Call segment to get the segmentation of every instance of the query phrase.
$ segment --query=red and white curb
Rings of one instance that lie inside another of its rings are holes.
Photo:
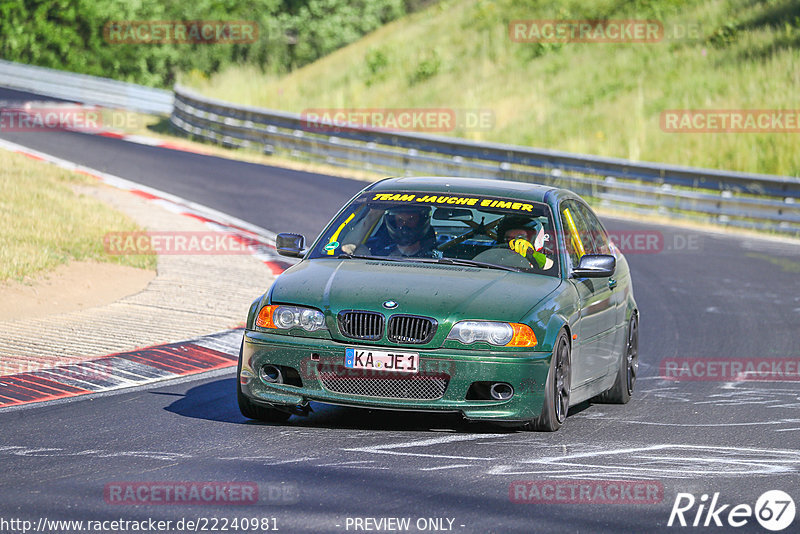
[[[0,377],[0,409],[33,403],[67,398],[130,387],[230,367],[237,365],[239,345],[242,337],[242,329],[235,329],[182,342],[160,345],[106,356],[83,362]],[[19,154],[93,177],[106,184],[132,193],[173,212],[201,221],[214,231],[225,232],[249,247],[251,254],[268,266],[274,275],[279,274],[294,262],[277,255],[274,244],[275,234],[263,228],[186,199],[2,139],[0,147]],[[172,149],[168,144],[157,145],[140,136],[119,136],[129,141]]]
[[[264,263],[276,276],[295,262],[280,256],[275,249],[275,236],[273,232],[208,207],[159,190],[133,182],[129,180],[35,150],[0,138],[0,147],[35,159],[53,164],[65,169],[90,176],[108,185],[133,193],[175,213],[181,214],[203,222],[212,230],[229,234],[238,241],[248,246],[252,255]]]
[[[213,154],[174,143],[157,138],[146,136],[125,133],[112,130],[104,130],[95,132],[82,132],[89,133],[100,136],[123,140],[129,142],[166,149],[192,153],[203,155],[213,155]]]
[[[181,342],[161,345],[114,354],[93,360],[0,377],[0,409],[32,403],[62,399],[125,388],[236,366],[238,362],[238,353],[243,333],[240,328]]]

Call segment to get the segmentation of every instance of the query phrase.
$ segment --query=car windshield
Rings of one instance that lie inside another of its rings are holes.
[[[309,258],[377,258],[392,261],[436,262],[559,276],[559,264],[551,211],[546,204],[517,199],[463,194],[392,192],[366,192],[352,202],[327,228],[311,251]]]

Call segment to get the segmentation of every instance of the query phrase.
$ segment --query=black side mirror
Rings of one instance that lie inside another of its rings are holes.
[[[279,233],[276,237],[276,247],[278,254],[286,256],[300,258],[305,254],[304,245],[304,236],[299,234],[289,233]]]
[[[616,264],[616,259],[613,255],[593,254],[586,254],[582,256],[578,267],[572,270],[572,276],[575,278],[603,278],[612,276],[615,270]]]

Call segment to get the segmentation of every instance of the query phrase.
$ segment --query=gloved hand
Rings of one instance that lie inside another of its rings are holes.
[[[541,269],[545,264],[547,259],[545,255],[536,251],[533,244],[523,238],[509,240],[509,248],[527,259],[532,265],[536,265]]]
[[[519,238],[509,241],[509,247],[514,251],[521,255],[521,256],[526,257],[529,250],[534,250],[533,244],[523,238]]]

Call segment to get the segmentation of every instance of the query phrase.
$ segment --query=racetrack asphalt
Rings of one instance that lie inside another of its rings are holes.
[[[309,240],[315,238],[339,207],[367,184],[365,182],[298,171],[132,143],[121,142],[117,139],[77,132],[2,132],[1,138],[65,159],[191,200],[228,214],[247,213],[249,222],[276,232],[295,230],[304,234]],[[0,101],[40,100],[46,97],[0,88]]]
[[[800,358],[800,247],[789,243],[603,218],[611,233],[660,235],[660,248],[627,251],[640,313],[640,379],[632,402],[625,406],[586,404],[574,408],[563,429],[552,434],[518,432],[490,425],[463,422],[457,416],[373,411],[316,405],[310,418],[294,417],[282,426],[245,421],[236,408],[233,371],[219,371],[196,378],[0,412],[0,518],[89,520],[274,517],[282,532],[353,532],[353,518],[405,517],[454,519],[452,530],[460,532],[665,532],[684,529],[666,526],[677,493],[719,495],[719,505],[754,504],[764,491],[781,489],[800,503],[800,388],[797,381],[669,381],[659,377],[659,364],[669,358]],[[3,133],[0,137],[184,197],[277,232],[296,230],[313,239],[341,204],[366,184],[361,182],[145,146],[81,133]],[[116,505],[103,498],[107,484],[145,481],[254,481],[260,488],[257,505]],[[657,504],[515,503],[508,498],[511,482],[550,480],[650,480],[664,489]],[[745,527],[691,528],[710,532],[766,532],[752,517]],[[685,517],[693,522],[697,505]],[[798,519],[785,532],[797,532]]]

